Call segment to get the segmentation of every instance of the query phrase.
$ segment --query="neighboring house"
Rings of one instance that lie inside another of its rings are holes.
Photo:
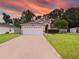
[[[8,32],[11,33],[15,33],[15,30],[17,33],[18,30],[16,29],[19,29],[15,27],[15,29],[13,25],[9,25],[4,23],[0,23],[0,34],[4,34]]]
[[[61,33],[63,33],[67,32],[67,29],[59,29],[60,34]]]
[[[79,32],[79,28],[75,27],[77,28],[70,28],[70,32],[73,33]]]

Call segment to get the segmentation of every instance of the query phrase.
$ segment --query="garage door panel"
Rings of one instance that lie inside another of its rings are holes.
[[[26,34],[33,35],[43,35],[43,28],[41,27],[25,27],[27,28],[23,28],[23,30],[22,30],[24,35],[28,35]]]

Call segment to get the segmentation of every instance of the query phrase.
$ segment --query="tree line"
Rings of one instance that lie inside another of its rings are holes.
[[[59,9],[55,9],[49,13],[45,15],[45,14],[43,16],[47,16],[48,19],[47,20],[49,20],[49,19],[54,19],[54,20],[52,20],[52,23],[54,23],[56,27],[57,26],[57,24],[59,24],[62,23],[61,26],[58,27],[61,27],[62,26],[62,27],[68,27],[68,28],[71,28],[71,27],[79,27],[79,7],[73,7],[66,10],[62,8]],[[23,11],[21,17],[17,19],[17,18],[14,18],[12,19],[10,18],[10,15],[8,15],[6,13],[3,13],[3,20],[5,21],[6,24],[13,23],[13,21],[14,21],[14,25],[18,27],[20,26],[20,24],[27,23],[27,22],[30,22],[32,17],[35,16],[35,14],[29,10]],[[41,18],[41,16],[37,16],[36,19]],[[14,20],[12,21],[12,20]],[[60,22],[58,23],[58,22]],[[63,22],[65,22],[63,23]],[[66,23],[64,24],[64,23]],[[56,23],[57,23],[57,24]],[[65,25],[66,24],[66,25]]]
[[[63,22],[67,24],[68,21],[68,26],[69,28],[74,27],[79,27],[79,8],[77,7],[74,8],[70,8],[66,10],[62,9],[62,8],[60,9],[56,9],[49,13],[48,15],[51,19],[52,18],[56,20],[59,19],[60,21],[63,20],[65,21]],[[62,23],[61,26],[63,23],[62,21]],[[64,25],[63,24],[63,26],[64,26]]]
[[[22,24],[29,22],[30,22],[32,17],[36,15],[35,14],[29,10],[25,10],[27,11],[23,11],[20,18],[13,18],[11,19],[10,15],[6,14],[7,13],[2,13],[3,17],[3,21],[4,20],[6,24],[12,24],[17,27],[21,27],[21,23]]]

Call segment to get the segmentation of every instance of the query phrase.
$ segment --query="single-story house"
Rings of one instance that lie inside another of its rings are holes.
[[[9,33],[14,33],[18,31],[18,28],[17,28],[12,25],[7,24],[3,23],[0,23],[0,34],[4,34],[8,32]]]
[[[79,26],[78,28],[76,27],[74,28],[70,28],[70,32],[73,33],[79,32]]]
[[[21,34],[26,35],[28,34],[31,35],[29,34],[34,35],[42,35],[49,30],[47,29],[50,29],[51,25],[50,27],[51,19],[49,20],[41,19],[37,19],[36,21],[35,17],[31,19],[31,22],[24,24],[21,25]]]

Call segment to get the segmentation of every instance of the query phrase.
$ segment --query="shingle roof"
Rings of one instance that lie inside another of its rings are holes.
[[[28,22],[30,23],[22,24],[24,26],[28,25],[37,26],[37,25],[41,26],[45,25],[43,23],[35,22]]]
[[[7,24],[3,23],[0,23],[0,27],[15,27],[12,25]]]

